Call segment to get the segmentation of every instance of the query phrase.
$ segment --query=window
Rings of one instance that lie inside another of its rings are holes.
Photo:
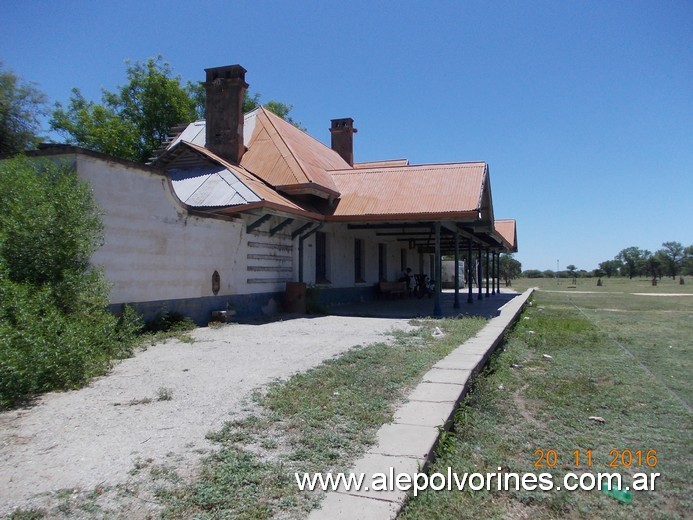
[[[316,283],[330,283],[327,277],[327,237],[325,233],[317,232],[316,235],[316,249],[315,272],[315,279]]]
[[[378,271],[379,281],[387,281],[387,264],[386,260],[387,256],[387,251],[386,244],[380,243],[378,250]]]
[[[354,246],[354,279],[355,283],[361,283],[365,282],[365,254],[364,241],[361,239],[355,239]]]

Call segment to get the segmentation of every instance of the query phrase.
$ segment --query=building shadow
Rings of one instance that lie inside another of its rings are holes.
[[[330,315],[405,319],[424,318],[434,318],[434,299],[427,297],[420,299],[413,297],[381,299],[371,301],[331,306],[326,309]],[[498,294],[486,296],[485,291],[480,301],[478,297],[478,292],[473,293],[472,303],[468,303],[468,293],[460,291],[459,296],[459,308],[454,308],[454,290],[442,290],[440,305],[443,318],[450,318],[470,316],[478,316],[488,318],[499,316],[501,307],[520,294],[513,291],[505,291]]]

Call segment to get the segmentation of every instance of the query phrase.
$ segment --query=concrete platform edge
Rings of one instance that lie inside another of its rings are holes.
[[[485,341],[490,341],[485,351],[478,354],[478,358],[471,370],[450,368],[449,370],[460,370],[460,393],[455,400],[450,401],[450,408],[446,418],[441,424],[431,428],[435,431],[435,435],[426,435],[414,446],[399,448],[403,453],[394,453],[388,447],[382,445],[392,438],[388,435],[377,435],[380,440],[378,445],[371,448],[368,453],[385,453],[390,457],[406,457],[410,459],[412,453],[422,454],[415,458],[422,471],[426,471],[431,463],[440,434],[439,426],[448,431],[452,425],[452,420],[459,404],[465,397],[474,378],[486,364],[487,360],[503,341],[505,333],[516,321],[534,290],[530,288],[507,303],[500,309],[500,315],[494,318],[474,337],[459,346],[445,358],[441,362],[451,357],[455,360],[455,353],[464,354],[464,348],[467,343],[478,343],[478,336],[483,335]],[[311,520],[357,518],[351,515],[358,511],[358,518],[388,519],[396,517],[406,500],[406,493],[391,494],[383,500],[377,500],[372,496],[359,496],[342,491],[334,491],[327,494],[320,509],[313,510],[308,517]],[[412,395],[426,395],[425,389],[430,389],[431,383],[424,380],[412,391]],[[406,403],[410,416],[412,403],[420,403],[423,411],[433,403],[426,400],[412,400]],[[397,422],[399,408],[395,413],[395,422],[382,426],[380,433],[384,429],[391,429],[398,425],[411,427],[411,424]],[[349,471],[356,474],[365,473],[373,474],[373,467],[359,469],[358,464]],[[382,467],[377,470],[385,475],[389,472],[390,467]],[[345,508],[343,500],[349,500],[349,506]]]

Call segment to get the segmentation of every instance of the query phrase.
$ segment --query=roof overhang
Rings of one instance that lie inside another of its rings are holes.
[[[293,196],[312,195],[323,199],[332,200],[339,197],[340,193],[313,182],[308,183],[288,185],[276,186],[276,189],[288,195]]]

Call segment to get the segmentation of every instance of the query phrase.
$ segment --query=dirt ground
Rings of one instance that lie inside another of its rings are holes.
[[[127,496],[133,502],[149,500],[137,492],[148,473],[141,468],[167,468],[190,478],[202,458],[212,447],[205,435],[220,428],[226,420],[243,413],[253,391],[272,381],[306,370],[353,347],[386,340],[388,331],[411,328],[407,320],[326,316],[313,318],[301,318],[258,325],[231,324],[220,328],[200,328],[191,332],[194,342],[188,343],[173,340],[153,346],[120,363],[107,375],[80,390],[45,395],[31,407],[0,413],[0,515],[7,515],[17,508],[38,508],[87,517],[91,516],[88,508],[70,512],[69,499],[111,493],[111,502]],[[149,504],[139,509],[114,503],[108,509],[129,516],[146,516],[157,508]]]

